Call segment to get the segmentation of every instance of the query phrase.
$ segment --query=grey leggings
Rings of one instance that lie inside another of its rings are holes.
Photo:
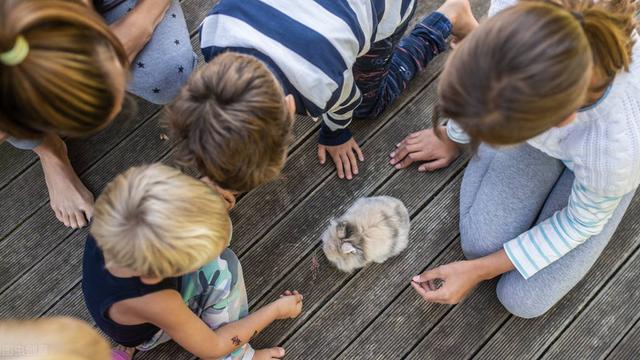
[[[186,21],[178,0],[173,0],[171,5],[164,18],[156,28],[152,38],[138,55],[131,65],[132,78],[128,86],[128,91],[150,102],[157,104],[165,104],[171,101],[177,94],[197,65],[197,58],[192,47]],[[108,23],[112,24],[136,6],[137,0],[128,0],[102,15]],[[6,140],[15,147],[24,150],[32,150],[40,144],[43,140],[26,140],[10,138]]]
[[[466,170],[462,184],[460,204],[460,226],[462,250],[468,259],[482,257],[502,249],[503,245],[560,210],[566,207],[575,176],[561,162],[528,145],[498,150],[482,145]],[[593,265],[609,241],[620,222],[633,197],[633,193],[625,196],[613,216],[600,234],[592,237],[560,259],[526,280],[515,270],[501,276],[497,288],[497,296],[506,309],[516,316],[530,318],[542,315],[566,295],[586,274]]]

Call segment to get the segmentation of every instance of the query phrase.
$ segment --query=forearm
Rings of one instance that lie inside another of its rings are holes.
[[[508,257],[504,249],[501,250],[487,256],[476,259],[471,261],[475,266],[477,270],[477,275],[479,276],[479,280],[489,280],[515,269],[514,265]]]
[[[215,330],[219,344],[215,347],[217,355],[208,357],[210,359],[220,358],[219,354],[227,355],[246,344],[259,333],[277,319],[277,310],[275,303],[271,303],[237,321],[225,325]]]
[[[150,40],[156,28],[164,17],[171,4],[171,0],[139,0],[134,9],[111,25],[111,29],[121,42],[127,53],[130,62],[132,62],[138,54]]]
[[[8,134],[4,133],[5,132],[0,131],[0,144],[1,144],[8,139]]]

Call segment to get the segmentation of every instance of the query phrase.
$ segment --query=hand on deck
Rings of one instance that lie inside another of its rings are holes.
[[[473,261],[459,261],[428,270],[412,279],[411,284],[418,294],[427,301],[444,304],[456,304],[463,300],[483,279],[479,275],[479,273]]]
[[[326,154],[329,153],[336,167],[337,173],[340,179],[346,178],[350,180],[359,173],[358,166],[358,161],[364,161],[364,157],[360,148],[356,141],[352,138],[344,144],[334,146],[318,145],[318,157],[321,164],[324,164],[326,160]]]
[[[433,129],[427,129],[408,135],[403,141],[396,145],[397,149],[390,154],[391,159],[389,163],[397,169],[403,169],[415,162],[425,162],[419,166],[418,170],[422,172],[427,171],[432,171],[446,167],[452,163],[460,154],[460,149],[458,144],[449,139],[444,128],[439,128],[443,131],[441,136],[437,136]]]

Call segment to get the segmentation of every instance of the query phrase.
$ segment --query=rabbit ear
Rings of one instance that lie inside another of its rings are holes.
[[[343,254],[349,254],[356,253],[357,251],[357,249],[349,242],[344,242],[343,244],[342,242],[341,249]]]

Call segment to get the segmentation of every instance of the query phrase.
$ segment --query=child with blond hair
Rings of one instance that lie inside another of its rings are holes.
[[[56,317],[33,320],[5,320],[0,322],[0,359],[23,360],[112,360],[109,344],[92,327],[80,320],[64,317]]]
[[[232,226],[225,202],[210,185],[190,177],[173,168],[159,164],[131,168],[113,180],[96,202],[94,221],[85,248],[83,268],[83,288],[86,304],[98,327],[120,345],[148,350],[171,339],[196,356],[205,359],[273,359],[284,357],[284,349],[276,348],[254,351],[247,342],[275,320],[298,317],[302,309],[302,296],[296,292],[287,292],[279,299],[249,314],[244,281],[239,260],[228,247],[232,231]]]

